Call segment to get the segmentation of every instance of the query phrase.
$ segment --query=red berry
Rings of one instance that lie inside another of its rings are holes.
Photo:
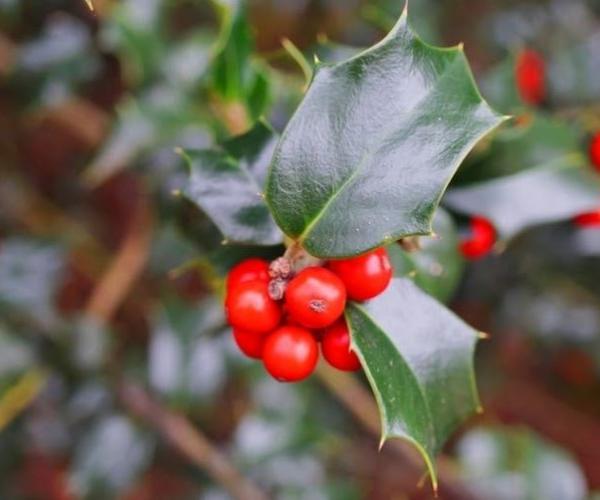
[[[518,91],[521,98],[526,104],[536,105],[541,103],[544,99],[546,94],[545,81],[545,64],[543,59],[540,54],[533,50],[529,49],[522,51],[517,58],[515,70],[515,77]]]
[[[263,350],[263,362],[266,369],[275,379],[284,382],[295,382],[306,378],[312,373],[318,360],[318,344],[309,330],[295,326],[285,325],[276,330],[266,338]]]
[[[593,135],[589,145],[589,157],[592,164],[599,172],[600,170],[600,132],[598,132]]]
[[[460,250],[464,257],[468,259],[474,260],[482,257],[489,253],[494,245],[496,238],[496,232],[493,226],[489,220],[480,216],[475,216],[470,220],[471,235],[468,239],[463,239],[460,243]]]
[[[335,322],[342,315],[346,301],[346,290],[341,279],[332,272],[322,267],[310,267],[303,270],[295,277],[289,283],[285,293],[285,302],[287,311],[292,319],[307,328],[323,328]]]
[[[266,339],[266,335],[237,328],[233,328],[233,334],[235,342],[241,351],[247,356],[251,358],[260,359],[262,358],[263,347]]]
[[[249,258],[235,265],[228,273],[226,286],[228,291],[241,283],[258,280],[268,282],[270,278],[268,273],[269,263],[263,259],[255,258]]]
[[[279,304],[270,297],[268,291],[268,283],[263,281],[255,281],[243,282],[228,291],[225,306],[226,313],[229,324],[234,327],[258,333],[266,333],[276,328],[280,321],[282,313]]]
[[[577,226],[584,227],[596,227],[600,226],[600,208],[595,211],[584,213],[579,215],[574,218],[574,222]]]
[[[384,291],[391,281],[393,272],[387,251],[383,248],[379,248],[366,254],[356,257],[347,259],[330,261],[329,266],[332,271],[340,277],[346,287],[348,297],[354,300],[363,301],[375,297]]]
[[[355,353],[350,350],[350,335],[346,324],[344,320],[340,320],[335,323],[324,330],[321,342],[321,346],[323,355],[330,365],[340,370],[347,371],[354,371],[360,369],[360,363],[358,358]]]

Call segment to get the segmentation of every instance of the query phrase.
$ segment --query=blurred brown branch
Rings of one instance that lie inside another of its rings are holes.
[[[133,414],[141,418],[159,432],[165,439],[169,443],[191,462],[205,470],[226,490],[234,497],[243,500],[261,500],[269,498],[251,482],[244,477],[220,451],[216,449],[204,435],[198,432],[196,428],[182,415],[166,409],[153,399],[139,386],[129,383],[122,383],[119,389],[119,395],[123,405]]]

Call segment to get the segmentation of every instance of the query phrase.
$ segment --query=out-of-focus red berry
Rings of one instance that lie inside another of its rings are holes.
[[[474,216],[470,222],[470,227],[471,233],[469,237],[462,240],[459,246],[461,252],[465,258],[472,260],[478,259],[489,253],[493,247],[496,240],[496,232],[492,224],[487,218],[480,216]]]
[[[600,132],[596,132],[592,137],[589,144],[589,157],[590,161],[596,170],[600,171]]]
[[[525,49],[518,55],[515,67],[515,76],[517,88],[521,99],[527,104],[536,105],[540,104],[546,98],[546,89],[545,62],[539,53],[530,49]]]
[[[575,217],[573,220],[576,225],[582,227],[600,227],[600,208],[594,211],[581,214]]]

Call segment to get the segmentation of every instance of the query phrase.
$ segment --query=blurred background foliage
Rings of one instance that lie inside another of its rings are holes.
[[[95,0],[92,13],[83,0],[0,0],[0,499],[228,499],[243,476],[275,499],[431,498],[433,494],[405,450],[388,445],[379,453],[363,379],[335,379],[326,371],[298,385],[279,385],[238,353],[221,314],[220,291],[225,270],[246,255],[278,256],[280,247],[254,248],[223,244],[223,235],[199,208],[179,195],[188,177],[175,148],[206,148],[245,131],[261,116],[280,132],[299,102],[313,69],[314,54],[324,61],[339,61],[381,38],[404,7],[398,0]],[[423,241],[420,253],[394,252],[396,267],[491,337],[477,351],[477,369],[485,412],[474,417],[447,446],[440,460],[442,479],[440,498],[523,499],[598,499],[600,481],[600,229],[575,227],[571,217],[600,203],[585,150],[590,133],[600,129],[600,3],[596,0],[499,1],[489,0],[411,0],[409,14],[415,29],[430,43],[453,45],[462,41],[485,97],[498,109],[516,117],[475,149],[459,172],[435,221],[438,240]],[[536,110],[522,103],[514,85],[515,57],[524,46],[539,50],[547,64],[547,100]],[[465,264],[455,246],[470,214],[481,212],[494,222],[501,237],[493,256]]]

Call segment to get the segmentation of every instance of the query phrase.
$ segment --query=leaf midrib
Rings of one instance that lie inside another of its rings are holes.
[[[320,221],[324,216],[330,206],[334,203],[337,198],[346,188],[362,171],[379,149],[383,141],[396,126],[391,124],[380,136],[380,140],[376,141],[377,146],[366,152],[353,171],[340,185],[322,207],[308,223],[303,231],[297,239],[301,242],[306,240],[312,230]],[[412,107],[404,120],[406,122],[410,120],[421,106],[422,103],[427,101],[431,96],[434,90],[438,89],[441,82],[445,81],[450,69],[458,62],[460,62],[460,58],[455,57],[453,61],[446,67],[444,72],[420,99],[414,102]],[[439,50],[425,44],[413,34],[413,40],[421,46],[431,50]],[[460,53],[460,49],[442,49],[443,52],[452,52],[455,56]],[[347,65],[348,61],[341,64]]]

